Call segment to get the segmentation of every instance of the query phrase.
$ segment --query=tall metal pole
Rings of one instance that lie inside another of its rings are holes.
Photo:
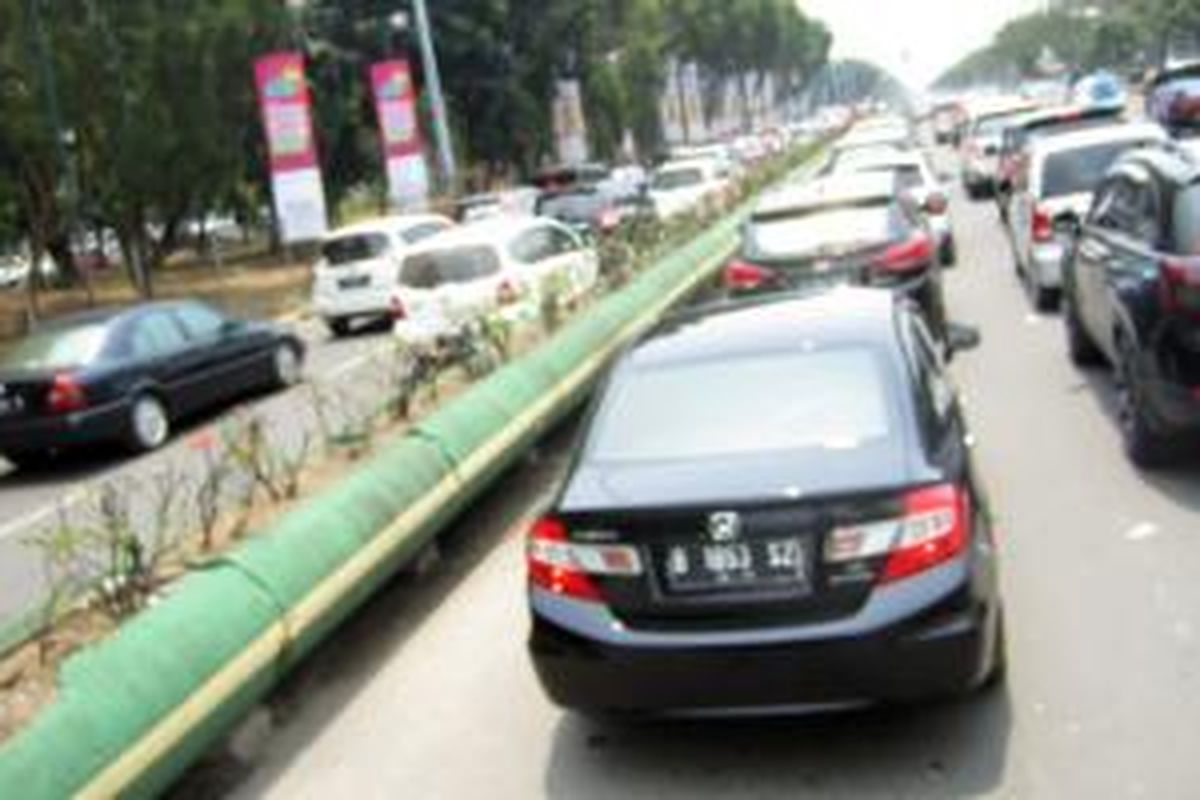
[[[425,0],[412,0],[424,73],[430,97],[433,126],[442,181],[445,188],[452,188],[456,181],[456,167],[440,75]]]

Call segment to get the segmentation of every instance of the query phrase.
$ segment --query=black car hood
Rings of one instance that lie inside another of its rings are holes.
[[[560,509],[568,513],[628,509],[678,507],[730,503],[764,503],[889,489],[935,479],[937,475],[929,466],[915,462],[894,442],[848,450],[825,450],[818,454],[786,452],[682,461],[580,463],[572,475],[560,501]]]

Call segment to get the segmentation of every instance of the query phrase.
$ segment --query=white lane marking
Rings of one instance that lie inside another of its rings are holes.
[[[1134,542],[1140,542],[1148,540],[1156,536],[1160,533],[1159,527],[1153,523],[1149,522],[1142,522],[1135,525],[1125,532],[1124,537],[1127,541]]]

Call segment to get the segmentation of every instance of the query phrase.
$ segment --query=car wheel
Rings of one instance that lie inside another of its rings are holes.
[[[1038,312],[1048,313],[1056,311],[1059,307],[1060,301],[1060,293],[1058,289],[1034,284],[1033,289],[1033,300],[1035,308]]]
[[[351,332],[351,320],[344,318],[330,318],[325,321],[327,326],[334,337],[337,338],[348,336]]]
[[[1118,345],[1119,355],[1115,371],[1118,413],[1118,420],[1126,454],[1133,463],[1141,468],[1150,469],[1165,466],[1172,460],[1173,453],[1170,440],[1154,430],[1148,418],[1144,397],[1144,390],[1137,374],[1135,353],[1130,345],[1122,341]]]
[[[169,412],[165,404],[157,395],[148,392],[137,395],[130,406],[127,445],[134,452],[148,452],[158,449],[167,442],[171,434],[171,424]]]
[[[953,267],[957,265],[957,250],[955,242],[952,237],[947,237],[942,246],[940,258],[944,267]]]
[[[1083,325],[1074,302],[1068,292],[1063,298],[1063,315],[1069,355],[1072,362],[1079,367],[1090,367],[1099,365],[1102,360],[1102,355],[1092,338]]]
[[[277,347],[273,356],[272,365],[272,382],[276,388],[283,389],[291,387],[299,383],[303,376],[302,358],[297,347],[289,342],[284,342]]]

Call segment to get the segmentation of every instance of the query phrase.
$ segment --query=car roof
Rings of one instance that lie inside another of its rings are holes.
[[[691,156],[687,158],[673,159],[665,162],[659,165],[656,170],[658,172],[680,169],[703,168],[712,168],[720,159],[715,155],[709,156]]]
[[[915,166],[926,166],[925,157],[917,151],[909,150],[894,150],[880,149],[876,151],[869,151],[848,161],[851,170],[866,170],[892,167]]]
[[[439,215],[422,213],[385,216],[361,221],[337,228],[329,232],[325,237],[327,241],[350,235],[370,233],[394,233],[397,228],[406,228],[429,222],[437,221],[444,222],[449,220]]]
[[[1111,168],[1110,174],[1132,164],[1142,165],[1157,175],[1171,183],[1178,185],[1187,185],[1200,181],[1200,157],[1189,147],[1189,143],[1180,143],[1169,141],[1163,147],[1143,148],[1124,153]]]
[[[803,183],[786,185],[775,190],[764,196],[755,207],[754,214],[765,215],[825,206],[846,205],[881,200],[891,201],[896,195],[895,176],[885,172],[855,172],[832,175]]]
[[[107,325],[125,319],[133,318],[152,311],[165,311],[190,306],[199,305],[211,308],[210,304],[198,299],[184,298],[148,301],[132,304],[116,305],[65,314],[40,323],[33,332],[53,332],[94,325]]]
[[[552,218],[523,214],[500,214],[475,221],[464,223],[425,239],[409,248],[407,252],[414,254],[441,250],[452,247],[468,246],[481,244],[503,246],[535,225],[547,224],[558,225]]]
[[[629,359],[635,367],[660,365],[693,359],[699,356],[731,356],[793,350],[806,344],[872,343],[888,347],[896,342],[897,296],[888,290],[840,287],[810,292],[778,295],[696,308],[667,318],[634,346]]]
[[[1109,118],[1120,119],[1124,110],[1113,107],[1070,105],[1034,110],[1021,117],[1012,127],[1031,129],[1060,122],[1085,121]]]
[[[1031,154],[1041,156],[1113,142],[1132,141],[1151,139],[1165,142],[1168,138],[1167,134],[1159,125],[1152,123],[1118,123],[1113,125],[1064,133],[1034,140],[1031,146]]]

